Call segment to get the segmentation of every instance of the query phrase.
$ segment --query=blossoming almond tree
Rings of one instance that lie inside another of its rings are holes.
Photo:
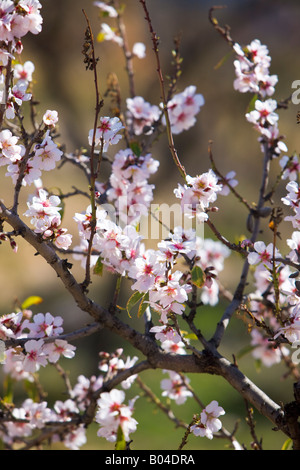
[[[5,313],[0,317],[0,354],[2,373],[12,383],[25,382],[38,387],[40,370],[58,362],[62,357],[76,361],[76,342],[103,329],[114,334],[137,352],[131,358],[122,347],[112,351],[95,351],[99,361],[97,375],[86,377],[83,370],[72,384],[66,377],[66,395],[63,402],[59,395],[52,406],[41,393],[15,404],[4,388],[1,401],[0,438],[5,449],[30,449],[59,442],[69,449],[79,449],[87,443],[86,430],[93,423],[97,423],[99,442],[106,440],[117,450],[135,449],[134,436],[142,425],[135,414],[135,402],[147,398],[178,427],[182,427],[182,440],[173,448],[183,450],[192,435],[199,440],[196,448],[201,448],[201,438],[222,437],[232,449],[247,449],[247,443],[239,441],[238,428],[226,429],[221,417],[230,414],[213,396],[205,404],[193,387],[193,377],[198,374],[214,374],[223,378],[246,402],[253,449],[262,449],[262,441],[257,438],[251,412],[255,409],[275,428],[282,433],[282,442],[300,450],[300,429],[299,374],[291,353],[294,343],[300,340],[299,287],[299,189],[297,181],[298,159],[294,152],[291,157],[279,129],[280,103],[273,98],[278,77],[270,74],[271,59],[267,48],[257,38],[245,47],[231,38],[229,29],[220,27],[212,8],[209,13],[210,22],[226,41],[234,53],[235,91],[252,95],[251,104],[244,118],[258,134],[263,164],[257,204],[249,204],[236,189],[238,182],[236,173],[231,168],[225,176],[219,173],[210,144],[207,172],[189,176],[175,146],[174,137],[194,126],[206,100],[193,84],[180,91],[181,60],[178,40],[172,53],[174,72],[167,90],[160,60],[159,45],[146,0],[138,0],[151,40],[156,63],[161,101],[155,104],[135,93],[134,60],[147,60],[147,47],[137,39],[131,49],[128,44],[122,6],[115,0],[93,3],[102,20],[97,41],[111,41],[123,49],[129,84],[129,95],[122,100],[117,86],[105,93],[114,103],[112,115],[102,115],[104,102],[98,79],[96,46],[89,19],[84,11],[86,26],[83,48],[84,64],[93,77],[95,93],[95,117],[87,137],[88,150],[81,153],[64,151],[55,133],[59,117],[56,110],[44,109],[39,121],[32,98],[34,64],[30,61],[22,62],[22,38],[27,34],[38,35],[42,28],[42,6],[38,0],[5,0],[0,4],[1,71],[0,140],[0,165],[5,168],[1,177],[11,179],[11,194],[0,194],[0,240],[11,244],[14,253],[18,248],[18,238],[22,237],[57,275],[73,302],[93,321],[77,330],[64,332],[64,317],[47,312],[33,313],[33,306],[39,305],[41,298],[31,295],[15,312]],[[226,330],[235,313],[242,313],[249,319],[249,346],[254,360],[259,359],[264,367],[273,367],[282,362],[295,380],[294,401],[279,405],[243,373],[238,364],[220,353],[220,345],[226,342]],[[171,189],[184,219],[195,224],[168,227],[168,235],[157,243],[156,248],[148,247],[139,230],[142,217],[150,214],[155,188],[151,180],[159,170],[159,162],[153,154],[155,141],[164,133],[168,137],[168,156],[178,170],[178,186]],[[231,194],[246,208],[249,238],[230,243],[216,228],[218,199]],[[82,189],[58,194],[43,185],[43,175],[59,166],[73,164],[83,176]],[[285,219],[292,229],[284,253],[279,245],[279,226],[283,218],[281,208],[272,206],[272,197],[279,181],[288,181],[282,204],[290,207],[290,215]],[[115,295],[108,308],[95,301],[89,294],[91,284],[100,283],[103,270],[108,270],[116,279]],[[241,257],[241,276],[233,294],[222,287],[219,275],[232,251]],[[198,325],[202,309],[215,306],[223,295],[227,305],[210,338],[204,336]],[[64,227],[63,211],[68,210],[67,198],[81,193],[84,199],[73,215],[75,229],[72,234]],[[143,371],[161,369],[165,377],[161,381],[161,399],[143,380]],[[127,321],[121,320],[118,301],[121,283],[125,277],[132,286],[127,294]],[[195,403],[194,412],[187,423],[180,419],[180,408],[189,400]],[[261,221],[268,217],[272,244],[261,238]],[[270,166],[279,163],[276,184],[268,188]],[[31,107],[32,129],[24,128],[23,113],[26,105]],[[25,187],[33,188],[24,213],[19,210]],[[102,161],[111,161],[111,174],[106,182],[102,176]],[[82,266],[84,281],[76,279],[72,271],[73,262]],[[196,230],[204,224],[211,230],[212,237],[203,239]],[[138,331],[132,322],[132,314],[144,319],[143,329]],[[253,290],[247,293],[246,287],[251,281],[253,277]],[[79,245],[74,246],[74,233],[81,239]]]

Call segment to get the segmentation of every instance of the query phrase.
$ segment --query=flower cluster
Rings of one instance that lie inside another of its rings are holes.
[[[193,396],[192,392],[186,387],[186,383],[189,383],[189,379],[185,378],[184,382],[181,375],[173,371],[163,371],[169,374],[169,378],[162,380],[160,385],[163,391],[161,396],[165,396],[172,400],[174,400],[177,405],[185,404],[187,398]]]
[[[93,256],[91,260],[92,267],[99,258],[107,268],[113,272],[126,275],[132,264],[142,248],[140,243],[141,238],[133,225],[126,225],[123,229],[109,218],[106,211],[98,209],[96,219],[96,232],[93,238]],[[84,212],[75,214],[74,219],[77,222],[80,239],[80,245],[73,248],[79,252],[73,256],[81,260],[83,265],[91,232],[91,207],[89,206]]]
[[[264,98],[273,95],[275,90],[275,86],[278,81],[277,75],[270,75],[269,70],[271,59],[267,46],[261,44],[259,40],[255,39],[248,45],[244,48],[242,48],[237,44],[234,45],[234,49],[237,55],[237,58],[234,62],[236,77],[234,84],[234,88],[242,93],[249,92],[261,95]]]
[[[153,131],[153,127],[160,117],[161,111],[159,107],[155,105],[152,105],[148,102],[141,96],[134,96],[136,97],[126,99],[127,111],[127,123],[129,127],[132,127],[135,135],[148,134]]]
[[[190,431],[196,436],[206,437],[211,440],[213,437],[214,433],[218,432],[222,428],[222,424],[219,417],[225,414],[224,409],[219,405],[217,401],[213,400],[212,402],[203,409],[197,422],[191,426]]]
[[[0,35],[1,44],[0,55],[0,64],[5,67],[15,58],[13,54],[20,54],[23,48],[21,40],[27,33],[38,34],[42,28],[42,17],[40,13],[41,5],[38,0],[21,0],[16,3],[10,0],[6,0],[1,4]],[[19,107],[22,105],[23,101],[27,101],[31,99],[31,94],[27,92],[28,85],[32,78],[32,73],[34,69],[34,65],[29,61],[22,65],[16,61],[13,70],[13,76],[17,81],[14,85],[6,89],[4,73],[1,71],[0,77],[1,89],[1,102],[6,104],[5,115],[7,119],[13,119]]]
[[[115,117],[114,118],[106,117],[100,117],[100,125],[96,128],[96,132],[94,134],[94,129],[89,130],[88,140],[90,145],[94,144],[95,146],[99,146],[103,152],[106,152],[110,144],[111,145],[117,144],[122,137],[118,132],[124,127],[121,122],[119,118]]]
[[[197,221],[202,222],[206,221],[208,218],[207,210],[211,204],[212,204],[216,201],[218,192],[222,191],[222,185],[220,185],[217,177],[211,168],[209,171],[195,177],[187,175],[186,179],[186,183],[183,187],[180,183],[174,191],[175,196],[181,200],[181,206],[183,214],[188,217],[192,218],[196,217]]]
[[[46,190],[41,188],[42,189],[38,189],[38,194],[31,196],[27,203],[28,209],[24,214],[26,216],[31,218],[31,224],[35,226],[34,231],[42,235],[43,239],[53,242],[58,248],[66,249],[72,244],[72,235],[67,233],[67,229],[60,227],[61,223],[61,216],[60,212],[63,208],[58,206],[61,202],[59,197],[54,195],[50,196]]]
[[[40,369],[41,366],[44,367],[49,363],[55,363],[63,356],[69,358],[74,357],[76,348],[65,340],[54,338],[50,341],[51,337],[55,337],[63,332],[63,319],[60,317],[53,317],[49,312],[45,314],[40,313],[33,315],[30,310],[13,313],[0,317],[0,337],[2,341],[14,339],[22,339],[26,340],[23,348],[17,347],[11,347],[5,350],[5,360],[4,369],[5,373],[10,374],[15,380],[33,380],[33,374]]]
[[[121,47],[125,46],[124,45],[124,39],[122,36],[122,31],[115,27],[109,25],[109,24],[102,22],[100,31],[97,37],[98,42],[106,41],[110,41],[116,44]],[[118,18],[118,11],[112,6],[102,1],[95,1],[94,5],[99,8],[101,15],[106,18],[108,17],[114,19]],[[141,42],[136,42],[133,46],[130,54],[128,53],[131,58],[136,57],[140,59],[145,58],[146,53],[146,49],[145,45]]]
[[[103,389],[104,381],[112,378],[117,374],[133,366],[138,358],[122,358],[123,349],[111,354],[104,352],[100,352],[99,375],[88,378],[83,375],[79,376],[74,386],[70,391],[70,397],[64,401],[56,400],[51,408],[46,401],[35,401],[30,398],[25,399],[19,407],[14,407],[12,414],[12,419],[5,421],[0,432],[0,436],[3,441],[11,446],[15,441],[31,436],[35,431],[43,428],[49,423],[57,425],[57,433],[51,437],[51,443],[62,442],[68,449],[77,450],[87,442],[85,426],[79,422],[81,416],[90,405],[93,393],[99,393],[97,404],[96,422],[100,425],[98,435],[112,442],[116,441],[118,430],[122,430],[125,440],[129,441],[129,434],[135,431],[138,423],[132,416],[135,399],[131,400],[128,406],[124,404],[125,396],[124,391],[116,389],[107,392]],[[0,337],[4,340],[14,337],[25,339],[27,335],[37,340],[29,340],[25,343],[24,355],[28,356],[26,362],[18,348],[7,349],[4,367],[4,372],[17,381],[25,380],[34,382],[34,374],[44,363],[46,359],[54,363],[62,356],[69,358],[73,357],[75,348],[63,340],[56,339],[52,342],[42,344],[43,339],[58,335],[63,332],[61,317],[53,317],[50,313],[44,314],[40,313],[29,318],[33,313],[27,310],[16,314],[12,314],[1,317],[0,328]],[[120,384],[125,389],[130,388],[135,379],[135,375],[131,375]],[[59,430],[59,423],[64,426]]]
[[[98,405],[98,409],[94,420],[101,426],[96,434],[100,437],[103,437],[110,442],[116,442],[119,429],[121,429],[126,442],[128,442],[130,433],[135,432],[137,427],[137,421],[132,417],[135,402],[138,397],[130,400],[128,405],[124,404],[125,396],[124,391],[116,389],[114,389],[109,392],[102,393],[100,398],[97,403]]]
[[[152,327],[150,331],[155,334],[156,339],[163,343],[166,342],[178,344],[183,340],[179,331],[172,326],[170,322],[177,315],[181,315],[185,309],[185,304],[192,289],[190,275],[177,268],[177,263],[183,259],[189,260],[206,273],[202,288],[201,298],[203,303],[214,305],[218,302],[218,285],[215,278],[223,268],[224,259],[229,255],[229,251],[219,243],[209,239],[203,240],[195,234],[195,230],[185,230],[179,226],[174,229],[167,239],[159,242],[157,250],[149,249],[144,251],[141,256],[137,256],[127,275],[135,281],[132,285],[132,289],[141,293],[145,302],[159,315],[159,325]]]
[[[291,157],[290,157],[286,155],[281,158],[279,162],[280,166],[282,169],[282,175],[281,177],[283,180],[288,179],[291,181],[295,181],[297,178],[300,170],[300,166],[298,156],[295,152]]]
[[[148,180],[157,170],[159,165],[158,161],[153,159],[151,155],[139,156],[135,155],[131,149],[120,150],[115,156],[109,181],[110,188],[107,191],[107,199],[114,204],[116,211],[116,215],[124,224],[133,224],[139,222],[141,216],[147,216],[150,205],[153,199],[153,193],[154,185],[149,185]]]
[[[277,75],[270,75],[269,69],[271,63],[271,59],[268,48],[255,38],[250,44],[243,48],[238,44],[234,44],[233,48],[236,54],[236,59],[234,63],[236,77],[234,81],[234,88],[243,93],[249,92],[254,94],[254,105],[252,102],[249,110],[246,114],[246,118],[260,134],[260,139],[263,148],[267,146],[268,150],[275,156],[279,156],[282,151],[287,151],[287,148],[279,132],[278,125],[278,114],[275,112],[278,106],[277,101],[271,98],[275,91],[275,86],[278,81]]]
[[[196,116],[205,102],[203,95],[196,93],[196,88],[194,85],[190,85],[182,92],[174,95],[172,99],[167,102],[167,107],[171,128],[172,134],[179,134],[183,131],[187,130],[194,126],[196,122]],[[161,121],[166,124],[165,116]]]
[[[254,269],[255,290],[250,296],[250,308],[253,315],[259,322],[262,322],[270,328],[274,333],[271,339],[268,331],[259,330],[255,328],[251,331],[253,351],[253,356],[261,361],[265,366],[269,367],[279,362],[285,356],[289,354],[288,350],[283,344],[278,345],[274,340],[282,335],[291,343],[300,339],[299,293],[296,287],[295,280],[292,275],[292,271],[290,267],[281,263],[282,256],[276,247],[271,243],[266,246],[264,242],[260,241],[253,244],[253,249],[248,256],[248,260]],[[293,232],[293,238],[286,242],[292,250],[288,256],[291,259],[298,254],[298,248],[299,232]],[[272,306],[277,304],[278,311],[284,312],[284,316],[277,317],[274,313]]]

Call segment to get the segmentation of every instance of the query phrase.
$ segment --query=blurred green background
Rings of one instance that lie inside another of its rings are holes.
[[[257,200],[262,158],[256,133],[243,117],[251,97],[235,92],[233,88],[234,70],[231,57],[220,67],[215,67],[230,50],[208,21],[208,11],[211,6],[224,3],[201,0],[148,0],[147,4],[152,18],[154,28],[160,39],[160,54],[164,75],[171,72],[171,51],[173,47],[173,37],[181,34],[182,75],[178,83],[178,92],[192,84],[204,95],[205,104],[197,117],[197,126],[175,138],[175,145],[188,174],[194,175],[208,170],[210,163],[208,157],[208,141],[213,140],[214,157],[219,169],[224,173],[235,169],[239,183],[238,189],[250,203]],[[24,40],[23,60],[32,60],[36,66],[34,96],[41,103],[38,109],[41,118],[46,109],[56,109],[59,113],[59,141],[65,144],[68,153],[87,146],[87,134],[93,125],[94,109],[94,93],[92,72],[86,72],[81,52],[86,24],[82,11],[84,7],[96,36],[100,29],[98,11],[90,0],[41,0],[44,21],[42,33],[37,36],[27,36]],[[233,39],[245,45],[256,38],[268,46],[272,60],[270,72],[279,76],[274,99],[286,99],[292,92],[291,83],[300,77],[298,53],[300,42],[299,24],[300,4],[293,0],[227,0],[227,8],[215,12],[221,25],[230,24]],[[18,240],[19,250],[14,255],[4,243],[1,247],[0,295],[0,314],[6,314],[14,310],[16,303],[31,295],[40,295],[45,301],[33,311],[63,316],[66,332],[89,322],[88,316],[80,312],[61,286],[53,272],[25,244]],[[126,0],[125,17],[130,46],[137,41],[145,42],[147,49],[147,59],[135,60],[136,92],[153,104],[160,103],[160,92],[151,43],[142,8],[138,0]],[[177,428],[150,403],[146,406],[140,398],[136,403],[135,417],[141,425],[133,436],[132,449],[177,449],[184,431]],[[216,398],[225,409],[224,425],[230,430],[240,421],[237,438],[249,447],[251,439],[245,420],[245,403],[221,378],[205,375],[191,378],[193,386],[205,404]],[[104,332],[77,343],[77,360],[63,362],[74,382],[79,373],[86,375],[97,374],[98,351],[105,350],[111,352],[120,345],[119,340]],[[292,399],[292,379],[283,380],[284,369],[280,367],[258,370],[250,357],[246,356],[240,362],[241,370],[276,401],[288,401]],[[172,191],[179,181],[179,175],[169,153],[166,139],[162,137],[153,151],[153,156],[161,162],[159,172],[151,180],[156,186],[154,203],[176,202]],[[106,78],[109,72],[116,72],[120,83],[123,103],[128,95],[128,85],[122,51],[114,44],[104,42],[95,46],[99,59],[99,79],[101,93],[106,91]],[[218,199],[219,212],[212,218],[222,234],[232,241],[241,235],[248,236],[245,223],[247,215],[243,207],[230,197]],[[61,171],[43,175],[45,187],[59,187],[66,192],[74,185],[86,189],[82,175],[72,167],[65,165]],[[297,123],[297,106],[291,104],[289,108],[280,112],[280,129],[286,140],[290,153],[298,149],[300,132]],[[222,352],[229,358],[249,343],[246,324],[236,316],[228,330]],[[271,430],[272,425],[255,413],[258,437],[263,436],[264,449],[279,449],[284,441],[284,436]],[[114,285],[108,273],[96,280],[90,292],[94,299],[105,306],[109,305]],[[226,304],[221,303],[217,308],[202,308],[199,326],[210,335]],[[232,255],[221,278],[226,288],[233,289],[240,275],[241,261],[238,256]],[[65,224],[76,240],[76,226],[72,218],[75,213],[86,209],[86,199],[77,197],[67,201]],[[61,386],[61,400],[64,396],[62,384],[54,371],[45,370],[41,374],[51,402]],[[222,447],[224,442],[190,437],[186,449],[213,449]],[[185,406],[173,406],[174,412],[188,423],[197,409],[192,401]],[[153,386],[156,393],[160,394],[159,384],[164,375],[158,370],[153,377],[149,372],[142,374],[142,379]],[[95,427],[85,448],[101,449],[114,447],[95,437]],[[12,183],[3,177],[1,195],[8,205],[12,195]],[[20,213],[26,209],[26,195],[32,193],[32,188],[25,188]],[[83,281],[83,271],[74,263],[73,273]],[[120,301],[124,305],[128,296],[125,282]],[[133,326],[143,328],[142,321],[132,319]],[[135,352],[123,345],[127,354],[133,356]],[[282,235],[288,234],[289,227],[282,226]],[[283,184],[279,189],[278,201],[284,191]],[[273,174],[278,171],[279,165],[275,160]],[[138,392],[135,388],[128,394],[133,396]],[[114,25],[110,18],[102,20]],[[205,237],[212,236],[206,228]],[[107,101],[103,112],[110,108]]]

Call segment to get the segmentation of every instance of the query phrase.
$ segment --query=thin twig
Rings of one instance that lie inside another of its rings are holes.
[[[145,0],[139,0],[143,7],[145,14],[145,18],[148,24],[153,46],[153,50],[156,58],[157,71],[159,78],[160,87],[162,104],[165,118],[166,122],[166,129],[168,138],[169,146],[170,151],[174,161],[182,177],[186,180],[186,172],[184,167],[180,161],[176,150],[172,133],[170,121],[168,111],[167,101],[164,86],[164,80],[161,66],[160,61],[158,45],[159,44],[157,36],[153,29],[152,23],[148,9]]]
[[[95,55],[94,40],[90,22],[85,11],[82,10],[87,23],[86,36],[86,40],[84,48],[85,61],[89,65],[86,67],[93,71],[94,76],[95,98],[95,111],[93,131],[91,147],[90,162],[90,169],[91,173],[90,186],[91,210],[91,217],[90,226],[91,230],[90,237],[88,241],[88,247],[86,261],[85,278],[82,284],[82,288],[86,290],[91,281],[90,274],[91,254],[94,236],[96,232],[96,205],[95,188],[96,180],[98,176],[103,152],[103,137],[101,140],[101,148],[98,157],[95,153],[97,124],[101,108],[103,105],[103,101],[100,97],[98,85],[97,66],[97,60]],[[90,50],[91,57],[86,54]]]

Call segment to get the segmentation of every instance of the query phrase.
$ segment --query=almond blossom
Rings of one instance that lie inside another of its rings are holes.
[[[205,102],[203,95],[196,93],[196,87],[192,85],[187,87],[186,87],[184,91],[173,96],[173,98],[167,103],[167,107],[171,126],[172,133],[176,135],[191,128],[195,124],[196,120],[196,116]],[[165,115],[162,120],[162,124],[166,125]]]
[[[128,111],[127,118],[128,124],[133,126],[134,133],[137,135],[141,135],[143,132],[148,133],[152,131],[152,127],[155,122],[159,119],[161,112],[158,106],[146,102],[144,98],[140,96],[134,96],[136,97],[126,99],[126,103]]]
[[[23,323],[23,328],[28,328],[30,332],[30,336],[37,338],[40,338],[52,336],[60,334],[64,331],[62,327],[63,321],[62,317],[58,316],[52,316],[48,311],[46,314],[40,313],[34,315],[31,320],[25,320]]]
[[[100,124],[97,128],[94,137],[94,130],[92,129],[90,130],[88,135],[89,145],[92,145],[94,139],[95,140],[95,145],[101,147],[105,153],[108,149],[109,145],[117,144],[122,137],[118,132],[124,128],[119,118],[115,117],[112,118],[108,117],[100,117]]]
[[[103,392],[97,402],[98,408],[95,418],[95,421],[101,426],[96,434],[100,437],[103,437],[110,442],[115,442],[117,437],[118,428],[121,427],[125,441],[129,441],[129,437],[131,433],[136,431],[138,422],[132,416],[134,409],[133,409],[136,398],[129,401],[128,405],[124,404],[125,396],[125,392],[117,389],[114,389],[109,392]]]
[[[209,171],[195,177],[187,175],[186,180],[187,184],[183,186],[179,184],[178,187],[174,191],[175,196],[181,200],[181,206],[183,214],[191,218],[196,217],[198,221],[202,222],[207,220],[208,218],[206,211],[210,205],[216,201],[218,192],[222,191],[222,186],[218,183],[218,179],[214,172],[210,169]]]
[[[274,256],[275,254],[275,258],[279,256],[279,254],[278,249],[273,247],[273,243],[270,243],[266,246],[264,242],[260,241],[258,241],[254,243],[254,251],[250,253],[249,252],[248,259],[249,264],[254,265],[260,263],[261,263],[271,268],[273,262]]]
[[[67,341],[59,339],[57,339],[53,341],[45,344],[43,348],[44,353],[47,355],[47,358],[50,363],[56,363],[62,356],[70,359],[74,357],[75,353],[76,347],[72,345],[67,343]]]
[[[265,125],[275,125],[278,119],[278,114],[274,112],[277,108],[277,104],[276,100],[270,99],[265,101],[257,100],[255,102],[255,110],[246,113],[246,119],[250,122],[256,125],[259,129],[265,127]]]
[[[0,131],[0,166],[7,164],[16,162],[22,158],[23,149],[23,145],[18,145],[17,143],[19,139],[11,133],[11,131],[7,129]]]
[[[24,64],[18,63],[14,66],[14,78],[25,81],[26,82],[32,82],[32,75],[35,70],[35,67],[32,61],[26,61]]]
[[[199,421],[195,424],[191,426],[190,431],[196,436],[206,437],[211,440],[216,432],[218,432],[222,427],[222,423],[219,417],[225,414],[224,409],[220,406],[216,400],[214,400],[202,410]]]
[[[101,11],[107,14],[108,14],[109,17],[113,17],[113,18],[117,17],[118,14],[115,8],[102,1],[94,1],[94,6],[98,7]]]
[[[122,45],[123,47],[123,41],[122,37],[117,34],[114,29],[115,28],[110,27],[107,23],[102,23],[101,25],[101,29],[97,37],[98,41],[106,40],[107,41],[111,41],[115,43],[121,47]]]
[[[34,149],[34,155],[32,159],[31,158],[32,165],[40,170],[47,171],[53,170],[56,166],[56,163],[61,160],[61,157],[63,153],[58,147],[56,143],[52,139],[48,130],[41,144],[37,144]],[[51,126],[57,119],[55,114],[53,118],[53,111],[51,118],[47,117],[47,122],[51,122]]]
[[[30,340],[25,343],[25,350],[26,354],[23,363],[23,367],[25,371],[32,373],[36,372],[41,366],[45,367],[47,364],[47,358],[43,350],[44,340],[40,339],[38,340]]]
[[[161,389],[163,390],[162,395],[174,400],[177,405],[181,405],[186,402],[187,398],[193,396],[192,392],[188,389],[182,379],[181,375],[173,371],[163,371],[169,374],[169,379],[163,379],[160,383]],[[185,379],[188,384],[190,379]]]
[[[43,121],[45,125],[49,126],[54,127],[58,121],[58,112],[55,110],[47,110],[43,116]]]

